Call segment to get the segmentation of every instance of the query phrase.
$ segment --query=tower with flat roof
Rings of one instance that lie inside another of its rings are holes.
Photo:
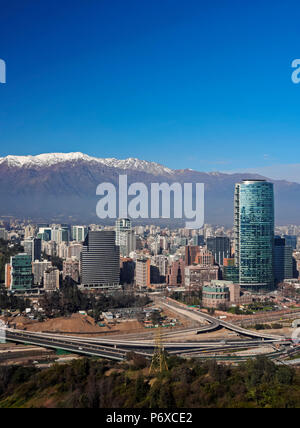
[[[116,237],[114,231],[90,231],[84,243],[81,256],[81,274],[82,284],[84,287],[95,288],[111,288],[118,287],[120,283],[120,252],[119,248],[116,244]]]
[[[273,184],[264,180],[257,180],[249,179],[235,185],[234,222],[235,244],[235,261],[239,271],[239,282],[242,287],[251,289],[255,291],[259,291],[272,288],[274,285],[274,272],[273,268],[274,262],[274,193]]]

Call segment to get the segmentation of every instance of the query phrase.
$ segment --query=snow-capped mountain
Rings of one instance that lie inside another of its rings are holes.
[[[0,159],[0,217],[7,217],[30,218],[44,222],[50,221],[61,222],[98,223],[99,220],[96,215],[96,206],[99,199],[95,192],[100,183],[107,182],[118,185],[119,174],[126,173],[129,184],[139,182],[145,183],[150,188],[151,183],[163,182],[172,183],[205,183],[205,222],[213,224],[233,224],[233,200],[235,183],[239,182],[245,178],[245,174],[226,174],[218,172],[207,173],[190,170],[172,170],[156,163],[131,158],[125,160],[96,158],[80,153],[58,154],[43,154],[36,156],[8,156]],[[276,216],[277,223],[284,224],[300,224],[300,184],[273,180],[275,186]],[[247,178],[263,178],[255,174],[247,174]]]
[[[6,164],[10,167],[29,168],[41,168],[50,167],[54,165],[65,163],[73,163],[82,162],[98,164],[109,167],[125,170],[133,170],[156,175],[169,174],[173,174],[172,170],[157,163],[131,158],[123,160],[119,160],[114,158],[103,159],[89,156],[79,152],[74,153],[58,153],[42,154],[35,156],[8,156],[4,158],[0,158],[0,164]]]

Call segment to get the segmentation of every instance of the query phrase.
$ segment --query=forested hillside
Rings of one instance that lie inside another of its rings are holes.
[[[213,362],[188,361],[175,357],[168,358],[169,371],[159,375],[149,376],[149,362],[143,358],[132,354],[129,362],[115,363],[106,361],[84,359],[75,361],[67,365],[57,365],[43,371],[31,368],[0,367],[0,408],[9,407],[31,407],[104,408],[159,408],[214,408],[260,407],[264,408],[287,407],[291,408],[300,407],[300,373],[285,366],[277,366],[267,359],[259,358],[248,362],[238,367],[219,366]]]

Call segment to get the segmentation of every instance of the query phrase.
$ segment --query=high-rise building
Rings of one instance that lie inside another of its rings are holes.
[[[141,259],[136,261],[136,286],[140,288],[146,288],[150,287],[151,283],[151,277],[150,279],[151,271],[151,264],[150,259]]]
[[[285,243],[287,247],[291,247],[293,251],[297,249],[297,236],[293,235],[284,235],[283,238],[285,239]]]
[[[51,236],[52,232],[50,227],[49,229],[48,225],[47,227],[40,227],[37,236],[39,238],[43,241],[51,241]]]
[[[82,243],[73,242],[69,245],[68,250],[68,257],[70,258],[75,257],[80,261],[82,250],[83,246]]]
[[[27,225],[25,228],[25,239],[35,236],[35,227],[32,225]]]
[[[67,242],[68,243],[70,239],[69,227],[67,226],[55,226],[51,231],[51,240],[59,244],[63,242]]]
[[[33,279],[34,285],[40,286],[41,284],[42,286],[42,279],[43,281],[45,271],[46,271],[52,267],[52,263],[48,261],[34,261],[32,264]]]
[[[4,228],[0,228],[0,239],[7,241],[7,236],[8,238],[7,234],[8,236],[6,229]]]
[[[166,277],[168,272],[169,261],[167,256],[163,255],[158,255],[153,257],[153,264],[158,267],[159,271],[161,277]]]
[[[167,281],[167,285],[173,287],[180,287],[184,285],[185,281],[185,263],[181,258],[180,260],[176,260],[172,263],[169,265],[168,270]]]
[[[193,238],[193,245],[198,246],[204,246],[205,244],[204,235],[200,235],[196,234]]]
[[[136,250],[136,238],[134,230],[132,230],[132,225],[131,220],[127,219],[118,219],[116,222],[116,245],[120,247],[120,253],[121,257],[129,257],[130,253]]]
[[[208,250],[205,248],[201,248],[199,251],[199,252],[196,259],[196,263],[197,265],[206,266],[211,266],[215,264],[214,256],[213,256],[212,252]]]
[[[24,244],[24,253],[25,253],[30,256],[32,261],[40,261],[41,257],[42,246],[42,242],[41,239],[37,238],[30,237],[30,238],[25,239]]]
[[[97,288],[109,288],[119,286],[120,282],[120,251],[118,246],[116,246],[116,239],[114,231],[90,231],[84,243],[81,256],[81,282],[84,287]]]
[[[273,184],[262,180],[245,180],[241,183],[235,185],[235,223],[234,227],[235,237],[235,255],[236,265],[239,269],[239,282],[242,287],[251,289],[257,291],[270,288],[274,286],[273,262],[274,244],[274,197]]]
[[[56,242],[52,241],[43,241],[42,244],[42,248],[43,252],[44,252],[48,255],[52,257],[58,256],[57,255],[57,246]]]
[[[71,278],[74,282],[79,283],[80,273],[80,265],[78,260],[74,257],[75,258],[69,258],[63,262],[63,277],[64,281],[67,277]]]
[[[224,264],[224,258],[230,258],[231,256],[231,246],[230,239],[227,237],[209,237],[211,238],[207,238],[207,246],[208,250],[212,252],[213,256],[214,256],[215,262],[221,266]]]
[[[120,262],[120,266],[121,270],[120,271],[120,281],[122,285],[128,284],[132,284],[134,283],[135,275],[135,263],[132,259],[128,258],[121,258]]]
[[[32,265],[31,256],[24,254],[19,254],[10,258],[10,267],[11,265],[10,272],[11,277],[10,280],[10,286],[11,290],[19,291],[28,290],[32,288],[33,278],[32,269]]]
[[[223,280],[229,281],[235,283],[233,284],[238,284],[239,282],[239,269],[235,264],[235,259],[233,258],[224,258],[222,270]]]
[[[59,289],[60,288],[59,277],[59,271],[57,268],[51,267],[44,273],[44,287],[45,291],[55,291]]]
[[[197,259],[199,255],[200,251],[200,247],[198,246],[186,246],[185,249],[185,265],[188,266],[195,264],[197,264]]]
[[[72,240],[78,242],[84,242],[87,236],[88,232],[88,227],[84,226],[73,226],[72,229]]]
[[[60,243],[62,244],[57,244],[57,256],[62,259],[67,259],[68,257],[69,251],[69,247],[68,243],[64,242]]]
[[[12,281],[11,272],[11,266],[10,264],[6,264],[5,267],[5,287],[9,289],[11,288],[11,279]]]
[[[274,273],[275,283],[278,284],[282,282],[286,279],[293,279],[293,250],[291,246],[286,245],[286,239],[277,236],[275,237],[274,256]]]

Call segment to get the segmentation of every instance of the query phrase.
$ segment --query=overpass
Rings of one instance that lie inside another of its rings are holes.
[[[239,326],[227,322],[223,320],[220,320],[203,312],[199,311],[189,308],[185,305],[179,304],[168,298],[168,303],[161,301],[162,305],[179,313],[194,320],[197,319],[205,319],[210,324],[211,328],[216,329],[222,327],[226,329],[237,333],[244,336],[255,338],[271,340],[276,341],[284,339],[284,336],[278,336],[265,333],[248,330]],[[208,326],[202,329],[198,329],[198,334],[210,331]]]
[[[22,343],[53,349],[61,349],[72,353],[86,356],[99,357],[119,361],[125,360],[128,352],[133,351],[150,358],[153,353],[155,347],[153,337],[141,335],[133,339],[101,338],[93,338],[70,336],[52,333],[37,333],[29,332],[7,328],[3,329],[5,333],[7,341]],[[226,340],[225,342],[221,340],[209,340],[193,342],[166,343],[164,347],[171,354],[181,354],[195,352],[210,352],[231,349],[238,349],[242,347],[254,347],[261,346],[262,342],[267,343],[271,343],[281,341],[284,339],[289,340],[281,336],[277,336],[264,333],[251,331],[195,310],[168,299],[168,303],[161,301],[162,305],[179,313],[195,321],[206,320],[208,324],[202,327],[187,329],[179,331],[163,333],[163,338],[174,336],[185,333],[206,333],[223,327],[227,329],[249,338],[248,340]]]
[[[44,333],[28,332],[6,328],[5,333],[6,340],[12,342],[28,344],[53,349],[60,349],[77,354],[107,358],[121,361],[125,359],[128,352],[133,351],[145,356],[151,356],[154,350],[155,345],[153,340],[148,340],[142,341],[107,339],[86,338],[81,338],[74,336],[65,336],[56,334]],[[171,354],[180,354],[188,352],[199,352],[203,351],[208,352],[217,351],[235,348],[256,347],[262,345],[262,340],[230,340],[226,341],[214,340],[200,342],[172,343],[165,344],[164,348]],[[264,343],[273,343],[270,339]]]
[[[67,340],[63,338],[52,337],[32,334],[30,333],[6,329],[5,334],[6,341],[10,341],[16,343],[30,344],[31,345],[40,346],[46,348],[58,350],[58,349],[81,355],[88,356],[105,358],[118,361],[122,361],[126,359],[126,351],[118,350],[100,345],[96,345]]]

